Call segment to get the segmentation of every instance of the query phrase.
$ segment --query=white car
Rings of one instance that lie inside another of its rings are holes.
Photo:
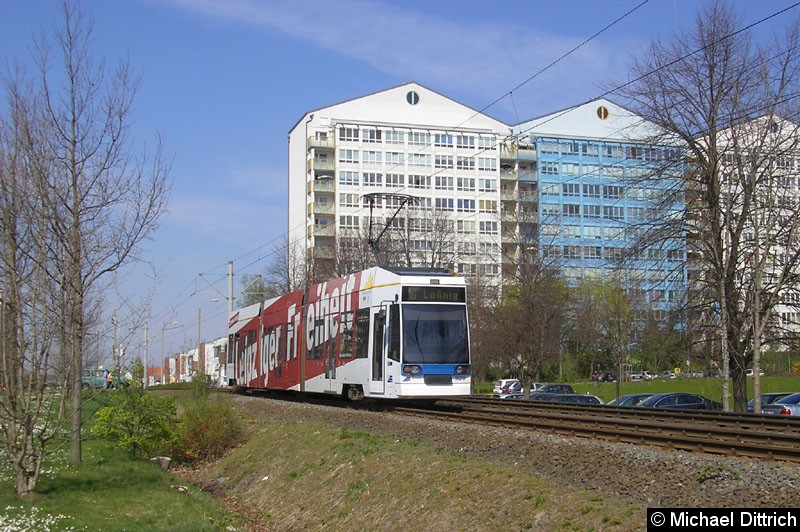
[[[502,379],[494,382],[493,394],[500,394],[505,393],[503,389],[518,382],[518,379]]]
[[[746,376],[751,377],[754,375],[754,372],[752,368],[748,368],[747,370],[746,368]],[[763,376],[764,375],[764,371],[763,370],[759,368],[759,376]]]

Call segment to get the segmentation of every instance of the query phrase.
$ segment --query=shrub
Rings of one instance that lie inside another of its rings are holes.
[[[227,451],[240,443],[244,434],[244,427],[242,422],[228,402],[212,394],[203,400],[196,400],[183,411],[179,430],[178,457],[186,461],[213,459],[220,457]]]
[[[118,446],[138,456],[151,456],[167,452],[174,447],[178,434],[176,430],[177,420],[175,402],[170,396],[154,396],[132,388],[120,394],[119,404],[102,408],[96,412],[93,430],[96,435],[102,438],[116,440]]]

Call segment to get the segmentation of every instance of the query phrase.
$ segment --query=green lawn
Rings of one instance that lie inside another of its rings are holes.
[[[87,530],[120,531],[124,530],[151,531],[201,531],[224,530],[231,520],[212,497],[197,488],[188,486],[175,475],[162,471],[156,464],[146,460],[134,458],[124,451],[108,442],[91,438],[91,432],[88,428],[84,430],[83,463],[78,467],[69,466],[67,445],[53,447],[44,461],[37,491],[23,500],[15,498],[15,481],[13,473],[4,459],[0,460],[0,530]],[[87,402],[86,414],[89,418],[97,406],[108,399],[101,395],[99,400]],[[1,449],[0,458],[5,458]]]

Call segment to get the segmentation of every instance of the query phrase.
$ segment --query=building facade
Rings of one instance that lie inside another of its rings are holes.
[[[526,247],[534,248],[540,259],[557,264],[569,282],[589,276],[603,277],[615,272],[629,291],[658,311],[665,311],[685,298],[685,243],[677,238],[650,249],[637,249],[636,224],[646,221],[662,187],[674,186],[680,175],[645,180],[667,155],[666,149],[643,144],[650,134],[642,120],[607,100],[598,100],[512,126],[504,124],[413,82],[304,114],[289,133],[289,241],[308,262],[329,263],[333,274],[344,257],[342,241],[369,239],[387,225],[406,236],[405,266],[448,266],[465,275],[478,276],[483,284],[501,285],[503,277],[510,278]],[[444,259],[438,264],[430,263],[437,250]],[[371,223],[374,233],[366,234]]]

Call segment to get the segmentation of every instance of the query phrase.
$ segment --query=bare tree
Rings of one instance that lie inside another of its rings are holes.
[[[659,127],[665,133],[651,142],[684,147],[689,163],[686,175],[686,215],[683,220],[669,219],[669,227],[691,232],[689,257],[698,273],[697,280],[708,288],[694,292],[707,294],[707,314],[715,319],[722,347],[723,404],[729,410],[728,376],[732,378],[735,410],[745,411],[747,399],[745,368],[759,355],[762,337],[782,294],[793,286],[800,263],[800,255],[796,251],[798,210],[779,207],[765,193],[779,159],[797,151],[798,133],[795,125],[781,119],[797,116],[798,70],[800,55],[799,25],[796,20],[781,39],[770,46],[757,46],[728,3],[712,0],[698,16],[693,32],[675,36],[670,43],[655,42],[632,66],[633,80],[622,92],[628,98],[627,107]],[[769,234],[768,240],[774,240],[778,247],[754,240],[755,228],[779,217],[785,230]],[[781,265],[775,261],[777,249],[784,249]],[[773,124],[777,124],[780,134],[776,136]],[[763,284],[769,270],[770,282]]]
[[[35,191],[28,176],[30,159],[20,141],[24,136],[30,111],[20,91],[23,87],[11,85],[9,89],[10,117],[0,120],[0,415],[5,455],[16,477],[16,495],[22,497],[33,491],[37,484],[47,444],[59,433],[65,419],[67,396],[61,392],[66,374],[58,370],[63,368],[57,349],[64,333],[58,326],[62,321],[63,302],[56,284],[47,271],[53,260],[47,249],[48,226],[35,205]]]
[[[87,297],[105,276],[136,259],[141,242],[150,237],[166,207],[168,192],[168,166],[162,157],[160,139],[152,155],[145,152],[139,157],[131,157],[133,145],[128,133],[137,81],[124,61],[110,73],[102,60],[96,61],[91,49],[92,24],[78,7],[65,1],[63,5],[64,26],[50,38],[44,37],[36,43],[34,60],[38,70],[30,97],[23,103],[27,111],[24,128],[17,129],[20,136],[15,140],[29,162],[24,177],[41,222],[47,226],[40,241],[47,253],[37,265],[46,271],[57,288],[58,304],[64,310],[59,348],[68,365],[71,416],[70,459],[73,464],[81,462],[81,382],[87,319]],[[18,86],[24,82],[12,79]]]

